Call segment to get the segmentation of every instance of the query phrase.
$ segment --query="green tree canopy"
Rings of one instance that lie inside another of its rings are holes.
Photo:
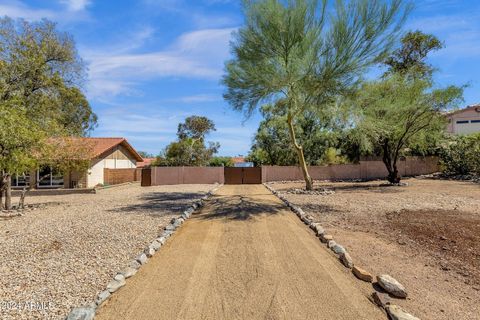
[[[214,154],[216,154],[220,146],[218,143],[210,142],[209,141],[207,146],[205,140],[206,135],[215,130],[215,125],[210,119],[200,116],[189,116],[184,122],[179,124],[177,132],[178,140],[173,142],[166,147],[162,155],[158,157],[154,164],[155,165],[166,166],[204,166],[208,165],[210,160]]]
[[[327,1],[303,0],[287,1],[271,0],[244,1],[245,25],[240,28],[231,44],[233,59],[226,63],[226,73],[222,81],[227,89],[224,97],[234,109],[244,111],[248,116],[261,105],[271,104],[273,114],[283,114],[288,127],[291,144],[296,152],[305,180],[307,189],[313,189],[312,180],[308,172],[304,154],[304,148],[297,139],[298,117],[308,110],[314,111],[324,108],[335,101],[338,94],[347,92],[369,66],[384,59],[392,44],[396,40],[409,8],[402,0],[380,1],[381,0],[335,1],[333,12],[327,12]]]
[[[360,145],[370,152],[381,154],[388,171],[388,180],[392,183],[399,183],[401,178],[398,171],[397,163],[399,156],[405,153],[406,149],[414,146],[417,150],[424,148],[444,132],[446,123],[443,112],[456,106],[462,101],[463,87],[450,86],[443,88],[435,88],[432,78],[433,69],[426,61],[428,52],[438,49],[439,40],[431,35],[425,35],[418,31],[414,33],[408,33],[402,40],[402,45],[386,62],[390,69],[381,80],[367,82],[362,85],[354,99],[349,102],[354,125],[352,132],[352,139],[358,139]]]
[[[11,207],[10,198],[10,178],[12,174],[35,168],[48,150],[48,138],[77,135],[84,135],[94,127],[97,119],[88,102],[80,89],[85,75],[85,67],[75,48],[75,44],[70,35],[58,31],[55,24],[47,20],[36,22],[28,22],[24,20],[13,20],[7,17],[0,19],[0,111],[2,115],[0,130],[0,161],[2,176],[0,183],[0,193],[7,192],[6,203],[7,208]]]

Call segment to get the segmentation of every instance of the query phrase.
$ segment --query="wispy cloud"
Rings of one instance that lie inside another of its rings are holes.
[[[60,10],[48,9],[37,7],[32,7],[28,5],[23,1],[17,0],[5,0],[0,3],[0,16],[8,16],[15,19],[20,18],[30,21],[36,21],[45,18],[64,24],[81,21],[89,19],[89,16],[85,9],[90,2],[86,0],[61,0],[60,3],[65,5],[65,9]]]
[[[56,17],[56,13],[54,11],[45,9],[33,8],[30,7],[24,3],[20,1],[14,0],[6,1],[0,4],[0,16],[8,16],[12,18],[21,18],[32,21],[35,20],[39,20],[43,18],[47,18],[51,19]]]
[[[173,77],[218,80],[222,73],[224,61],[229,57],[229,41],[233,28],[226,28],[222,29],[213,29],[199,30],[183,34],[171,45],[163,50],[144,53],[134,53],[122,51],[115,51],[110,48],[105,48],[98,50],[82,50],[82,55],[89,65],[89,79],[88,92],[91,97],[98,98],[106,95],[111,96],[122,94],[130,95],[136,91],[135,85],[144,81],[157,78]]]
[[[80,11],[85,10],[87,6],[91,4],[91,1],[89,0],[60,0],[60,4],[61,3],[67,6],[68,10],[73,11]]]

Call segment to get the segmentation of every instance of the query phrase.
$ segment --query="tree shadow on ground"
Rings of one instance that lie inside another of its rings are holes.
[[[343,212],[343,211],[336,208],[334,206],[320,203],[304,203],[306,204],[301,204],[300,206],[306,213],[310,212],[317,213],[329,213],[327,214],[339,213]]]
[[[112,212],[118,212],[130,214],[146,213],[152,216],[163,216],[171,214],[179,214],[185,210],[191,205],[193,201],[200,199],[205,193],[171,192],[152,192],[144,195],[140,198],[141,202],[109,210]]]
[[[216,197],[209,201],[209,206],[207,212],[196,215],[196,218],[205,220],[220,219],[226,219],[243,221],[248,220],[261,215],[271,215],[279,213],[282,210],[288,210],[285,205],[278,203],[273,203],[270,201],[264,201],[257,199],[253,199],[246,196],[225,196],[223,197]]]
[[[360,184],[352,183],[350,184],[342,185],[328,184],[315,187],[315,190],[321,191],[325,189],[328,190],[347,192],[368,191],[372,192],[385,193],[397,193],[404,192],[403,188],[409,187],[407,186],[397,186],[384,183],[368,184]]]

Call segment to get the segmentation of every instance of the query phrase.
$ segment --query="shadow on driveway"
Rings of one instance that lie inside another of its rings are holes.
[[[151,192],[153,193],[148,193],[140,197],[141,203],[134,204],[109,210],[111,211],[131,214],[137,214],[139,211],[153,216],[162,216],[172,214],[179,214],[195,201],[205,195],[205,193],[171,192]]]

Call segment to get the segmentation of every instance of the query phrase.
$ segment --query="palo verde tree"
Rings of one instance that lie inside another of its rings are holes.
[[[388,69],[385,75],[379,80],[364,83],[359,90],[357,95],[350,104],[350,111],[355,119],[354,135],[363,140],[365,149],[371,152],[381,154],[384,163],[388,171],[388,182],[396,184],[402,180],[398,170],[398,159],[409,148],[413,146],[417,148],[425,146],[428,139],[441,135],[445,128],[445,119],[442,112],[452,108],[462,101],[463,87],[449,86],[442,89],[435,88],[432,76],[434,69],[426,62],[427,54],[433,50],[438,50],[441,46],[440,41],[433,36],[416,31],[408,33],[402,40],[401,48],[395,51],[386,61]]]
[[[47,146],[48,139],[55,137],[86,134],[96,123],[96,117],[80,89],[85,75],[85,67],[75,48],[75,44],[70,35],[58,31],[55,24],[47,20],[32,23],[22,20],[13,20],[9,18],[0,18],[0,111],[2,117],[0,131],[0,170],[2,174],[0,181],[0,193],[6,192],[6,206],[8,210],[11,206],[10,193],[10,183],[12,175],[33,169],[39,165],[39,157]]]
[[[289,130],[290,141],[297,154],[298,162],[303,174],[308,191],[313,188],[313,183],[308,171],[304,153],[304,148],[297,139],[298,117],[308,110],[314,112],[321,108],[325,108],[335,100],[338,94],[345,93],[355,83],[366,68],[383,59],[397,36],[410,7],[401,0],[382,1],[378,0],[335,1],[331,13],[327,1],[305,0],[244,0],[245,24],[236,34],[231,44],[233,59],[226,63],[226,74],[222,80],[227,89],[224,97],[234,109],[245,112],[248,117],[258,107],[265,104],[271,104],[274,114],[283,114]]]

